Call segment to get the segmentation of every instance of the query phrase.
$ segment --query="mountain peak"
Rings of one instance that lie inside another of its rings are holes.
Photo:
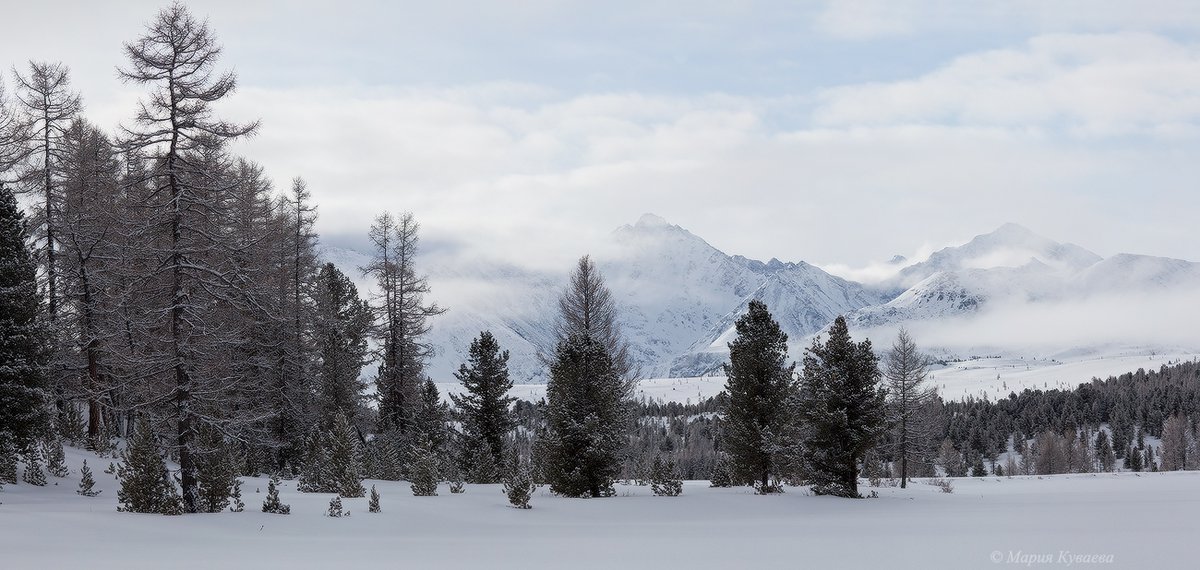
[[[642,228],[664,228],[672,226],[664,218],[652,213],[645,213],[636,222],[635,227]]]

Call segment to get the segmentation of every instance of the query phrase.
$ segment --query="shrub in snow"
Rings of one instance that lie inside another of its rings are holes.
[[[22,480],[27,483],[37,486],[45,486],[47,483],[46,478],[41,466],[40,459],[40,454],[35,447],[28,454],[25,460],[26,466],[23,475]]]
[[[370,495],[368,509],[370,513],[377,513],[381,512],[380,501],[380,496],[373,484],[370,491]]]
[[[710,487],[731,487],[733,484],[728,457],[723,453],[719,453],[715,463],[710,474]]]
[[[760,495],[783,493],[784,491],[783,485],[775,481],[770,482],[765,485],[760,481],[754,481],[753,486],[755,494]],[[817,494],[832,494],[830,493],[824,493],[816,492],[815,487],[813,491]]]
[[[61,478],[68,476],[69,471],[65,463],[65,455],[61,438],[53,438],[53,440],[49,440],[43,443],[44,451],[47,461],[47,469],[50,474],[56,477]]]
[[[673,462],[656,457],[651,468],[651,487],[655,496],[677,496],[681,494],[682,490],[682,481],[675,476],[675,466]]]
[[[114,462],[110,462],[109,466],[104,470],[104,473],[114,475],[114,478],[117,478],[117,468]]]
[[[415,450],[414,455],[414,462],[411,475],[412,480],[411,487],[414,496],[436,496],[439,476],[436,456],[430,451],[422,447]]]
[[[951,480],[942,478],[936,478],[929,481],[930,484],[940,488],[943,493],[953,493],[953,483]]]
[[[526,464],[517,461],[503,479],[503,489],[511,504],[516,508],[525,509],[531,508],[529,501],[535,489],[535,485],[531,471]]]
[[[80,495],[90,497],[96,496],[103,491],[93,490],[95,482],[91,471],[85,459],[81,468],[81,478],[77,492]]]
[[[453,494],[462,494],[465,490],[465,483],[460,480],[455,481],[450,481],[449,486],[450,492]]]
[[[339,518],[345,516],[349,516],[350,512],[347,510],[343,511],[343,506],[340,495],[333,497],[330,501],[326,515],[330,517]]]
[[[282,515],[290,514],[290,505],[283,504],[280,500],[277,486],[279,482],[278,476],[273,475],[269,481],[267,497],[262,506],[263,513],[284,514]]]

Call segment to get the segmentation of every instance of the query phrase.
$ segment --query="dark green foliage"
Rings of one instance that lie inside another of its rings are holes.
[[[499,466],[503,461],[506,439],[515,426],[510,409],[515,398],[507,396],[512,385],[507,366],[509,351],[502,351],[491,333],[485,330],[470,345],[467,363],[461,365],[455,376],[467,391],[463,394],[451,394],[461,425],[464,451],[463,466],[468,475],[467,479],[473,483],[496,483],[499,479]]]
[[[805,354],[801,395],[800,416],[805,429],[803,452],[809,480],[815,493],[859,498],[857,486],[858,463],[868,449],[874,446],[884,427],[884,392],[879,385],[878,359],[872,351],[870,341],[852,342],[844,318],[839,316],[831,327],[827,341],[823,344],[817,338]]]
[[[0,485],[5,484],[16,484],[18,479],[17,472],[17,455],[15,446],[9,440],[6,434],[0,433]]]
[[[25,455],[25,467],[22,478],[23,481],[29,484],[37,486],[45,486],[47,482],[45,474],[41,466],[41,455],[36,447]]]
[[[212,429],[203,429],[199,440],[205,451],[196,455],[197,479],[199,486],[197,505],[197,511],[212,513],[223,511],[228,505],[234,488],[237,483],[237,461],[234,455],[233,446],[229,445],[219,433]]]
[[[345,415],[339,414],[333,419],[332,428],[327,433],[317,429],[311,431],[306,444],[305,464],[301,474],[298,490],[305,492],[338,493],[345,497],[361,497],[366,493],[362,483],[364,472],[362,461],[362,454],[356,434]]]
[[[36,266],[27,246],[25,220],[11,191],[0,182],[0,440],[8,441],[18,449],[26,450],[49,429],[47,378],[44,371],[49,355],[47,348],[48,333],[42,319],[42,306],[38,288]]]
[[[669,460],[664,460],[660,457],[656,457],[651,470],[651,484],[652,492],[657,496],[677,496],[681,494],[682,490],[682,482],[676,475],[674,463]]]
[[[369,513],[377,513],[381,512],[380,499],[380,495],[373,484],[370,490],[370,496],[368,506]]]
[[[567,497],[606,496],[611,494],[612,484],[620,469],[619,454],[624,445],[632,416],[631,384],[622,380],[617,374],[603,345],[586,334],[574,334],[559,343],[547,390],[546,433],[537,442],[544,461],[545,474],[553,492]]]
[[[777,455],[782,450],[793,447],[789,437],[795,424],[790,402],[797,388],[792,365],[787,364],[787,337],[761,301],[751,300],[747,313],[736,321],[737,338],[729,343],[730,361],[724,369],[727,376],[726,391],[729,397],[722,434],[724,446],[730,457],[730,466],[735,478],[746,481],[757,481],[763,490],[772,490],[771,478],[780,476],[780,467]]]
[[[364,384],[359,378],[361,370],[368,357],[367,339],[372,325],[372,317],[369,305],[360,299],[355,284],[331,263],[327,263],[320,269],[315,290],[316,314],[314,335],[320,357],[318,401],[323,425],[330,425],[339,414],[353,418],[362,405]]]
[[[285,515],[290,514],[290,505],[284,504],[280,501],[278,490],[279,478],[273,475],[269,481],[267,496],[262,506],[262,512],[266,513],[281,514]]]
[[[44,452],[47,462],[47,469],[50,474],[61,479],[69,475],[69,471],[65,463],[65,455],[61,438],[52,438],[43,443]]]
[[[394,430],[378,435],[368,443],[366,453],[367,463],[366,474],[368,478],[395,481],[402,479],[402,461],[400,452],[401,438]]]
[[[420,447],[414,450],[411,470],[411,488],[414,496],[436,496],[439,479],[438,458],[429,448]]]
[[[521,509],[531,509],[529,502],[536,487],[533,476],[528,463],[517,460],[513,460],[503,479],[503,490],[512,506]]]
[[[126,447],[121,454],[121,463],[117,468],[117,477],[121,485],[117,495],[120,505],[117,510],[123,512],[176,514],[180,508],[180,497],[168,472],[160,450],[157,436],[144,416],[139,421]]]
[[[335,496],[330,501],[326,515],[329,517],[338,518],[345,516],[349,516],[350,514],[348,510],[343,511],[342,496]]]
[[[1143,456],[1141,451],[1134,447],[1128,447],[1125,454],[1126,460],[1125,467],[1131,471],[1138,472],[1142,471],[1143,467]]]
[[[731,487],[734,483],[729,464],[728,456],[724,453],[720,453],[713,467],[709,478],[711,487]]]
[[[412,423],[411,439],[417,446],[425,448],[438,455],[442,455],[448,440],[449,430],[447,424],[450,413],[449,406],[442,401],[435,383],[430,379],[426,379],[421,385],[417,411]]]
[[[94,497],[100,494],[102,490],[94,490],[95,480],[85,458],[81,467],[81,478],[77,494],[89,497]]]
[[[1095,442],[1095,455],[1101,471],[1106,472],[1113,471],[1116,460],[1115,454],[1107,433],[1101,429],[1097,434]]]
[[[242,499],[241,487],[242,483],[240,479],[235,479],[230,496],[230,501],[231,505],[229,508],[231,512],[243,512],[245,505]]]

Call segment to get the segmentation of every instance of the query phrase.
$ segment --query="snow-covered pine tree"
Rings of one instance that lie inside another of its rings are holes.
[[[94,497],[100,494],[102,490],[94,490],[95,480],[85,458],[80,470],[81,478],[77,492],[81,496]]]
[[[402,477],[402,470],[403,464],[400,452],[401,438],[396,432],[390,431],[382,434],[378,434],[368,442],[366,453],[370,458],[369,463],[371,467],[367,473],[368,478],[393,481],[399,481]]]
[[[656,456],[651,469],[651,485],[652,491],[655,496],[677,496],[681,494],[682,490],[682,481],[677,478],[675,466],[674,462]]]
[[[587,335],[601,344],[607,353],[618,378],[632,383],[638,372],[630,354],[629,344],[622,334],[618,319],[618,309],[612,295],[595,263],[589,256],[585,255],[579,259],[569,278],[569,282],[559,298],[559,317],[555,324],[554,345],[545,348],[553,354],[542,357],[547,366],[551,366],[555,358],[558,345],[576,335]]]
[[[875,445],[885,426],[885,391],[881,388],[878,358],[873,352],[869,339],[856,344],[851,339],[844,317],[838,316],[830,329],[828,338],[823,345],[818,337],[805,354],[801,387],[800,417],[805,429],[803,451],[808,477],[815,493],[858,498],[858,463],[867,449]]]
[[[317,396],[322,422],[331,424],[336,415],[343,414],[352,419],[363,406],[365,384],[359,379],[361,370],[368,358],[368,336],[372,328],[372,313],[368,303],[360,299],[354,283],[331,263],[327,263],[319,270],[315,290],[316,310],[314,334],[320,359]]]
[[[370,490],[370,496],[368,506],[368,511],[371,513],[377,513],[381,512],[380,501],[380,495],[373,484]]]
[[[619,452],[623,448],[631,421],[632,385],[619,377],[603,344],[585,334],[576,334],[560,343],[547,388],[547,404],[545,412],[547,432],[538,441],[539,450],[545,462],[544,469],[552,491],[567,497],[606,496],[612,494],[612,485],[620,470]]]
[[[536,488],[532,472],[528,463],[514,458],[503,478],[503,490],[512,506],[521,509],[531,509],[529,502]]]
[[[62,439],[57,437],[52,437],[43,442],[43,448],[47,463],[47,470],[49,474],[59,478],[63,478],[69,476],[69,470],[66,465]]]
[[[36,265],[27,246],[25,219],[11,191],[0,181],[0,441],[6,441],[17,450],[29,449],[49,428],[48,406],[50,398],[45,370],[48,359],[47,344],[48,332],[41,316],[42,308],[38,285]]]
[[[414,496],[436,496],[439,479],[438,458],[432,451],[424,447],[417,447],[413,453],[413,462],[410,469],[411,487]]]
[[[932,453],[934,429],[925,412],[936,395],[934,388],[925,386],[929,358],[919,351],[916,344],[905,329],[901,328],[891,349],[884,357],[884,377],[887,383],[887,417],[892,429],[891,448],[893,459],[899,463],[901,489],[906,487],[909,474],[909,464],[924,460]]]
[[[202,453],[197,456],[197,478],[199,485],[199,494],[198,511],[213,513],[222,511],[228,506],[237,478],[236,460],[233,449],[215,429],[207,428],[202,430],[200,437]]]
[[[300,492],[336,492],[328,454],[328,440],[330,436],[315,425],[309,432],[305,445],[306,450],[297,488]]]
[[[448,440],[449,429],[447,424],[450,413],[448,405],[442,401],[435,383],[427,378],[421,385],[420,396],[411,426],[410,440],[416,442],[417,446],[425,448],[435,455],[443,456]]]
[[[278,488],[279,480],[278,476],[273,475],[269,481],[267,496],[262,506],[262,512],[276,514],[290,514],[290,505],[284,504],[280,501]]]
[[[345,497],[361,497],[366,493],[362,484],[363,472],[361,457],[361,452],[355,432],[344,414],[339,414],[334,421],[333,428],[328,439],[329,448],[327,453],[328,461],[328,471],[333,492],[339,493]]]
[[[462,427],[463,457],[462,464],[471,483],[495,483],[500,479],[499,467],[503,461],[506,441],[515,424],[510,408],[515,399],[507,395],[512,386],[507,367],[509,352],[502,350],[490,331],[484,331],[470,344],[467,363],[462,364],[455,376],[465,389],[464,394],[451,394]]]
[[[730,487],[734,484],[729,462],[728,455],[722,452],[718,452],[716,461],[715,461],[710,474],[710,487]]]
[[[345,516],[349,516],[349,512],[343,510],[342,497],[339,495],[335,495],[330,501],[326,516],[335,518],[339,518]]]
[[[45,486],[47,483],[46,477],[41,465],[41,453],[37,447],[32,447],[24,456],[25,468],[22,477],[22,481],[29,484],[37,486]]]
[[[229,508],[231,512],[244,512],[245,504],[242,499],[242,495],[241,491],[242,483],[241,479],[235,479],[230,497],[230,502],[231,504]]]
[[[795,420],[790,404],[797,390],[792,365],[787,363],[787,337],[761,301],[751,300],[747,313],[736,321],[737,337],[729,343],[730,361],[724,368],[727,377],[726,391],[729,396],[722,432],[723,447],[729,454],[731,470],[737,480],[754,481],[762,492],[770,492],[776,488],[771,479],[781,475],[774,448],[791,447],[780,439],[792,433]]]
[[[125,448],[121,453],[121,463],[117,468],[117,477],[121,484],[118,494],[119,507],[117,511],[125,512],[166,514],[175,512],[178,508],[179,496],[169,475],[158,443],[158,439],[148,420],[143,416],[139,421]]]
[[[6,433],[0,432],[0,485],[5,484],[16,484],[18,480],[17,469],[17,465],[18,461],[16,448],[11,442]]]

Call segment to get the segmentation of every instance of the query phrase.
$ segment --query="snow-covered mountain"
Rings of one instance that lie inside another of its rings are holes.
[[[686,377],[718,373],[734,333],[733,325],[751,299],[763,300],[789,336],[796,356],[811,335],[821,332],[837,315],[846,315],[855,329],[964,318],[1002,303],[1038,304],[1155,291],[1200,290],[1200,264],[1180,260],[1125,254],[1105,259],[1079,246],[1056,242],[1011,223],[959,246],[947,247],[920,261],[892,260],[898,271],[892,280],[868,286],[843,279],[805,262],[759,261],[724,253],[690,232],[648,213],[633,224],[616,228],[594,258],[621,308],[621,322],[644,377]],[[431,256],[420,259],[418,270],[429,275],[433,299],[450,310],[432,322],[431,340],[438,351],[428,370],[436,381],[451,381],[472,340],[483,330],[490,330],[510,353],[510,370],[515,382],[545,382],[545,368],[538,355],[550,350],[558,297],[572,267],[553,274],[488,260],[449,264]],[[357,280],[361,291],[369,291],[372,285],[362,280],[357,269],[366,263],[367,255],[351,250],[326,247],[323,255]]]

